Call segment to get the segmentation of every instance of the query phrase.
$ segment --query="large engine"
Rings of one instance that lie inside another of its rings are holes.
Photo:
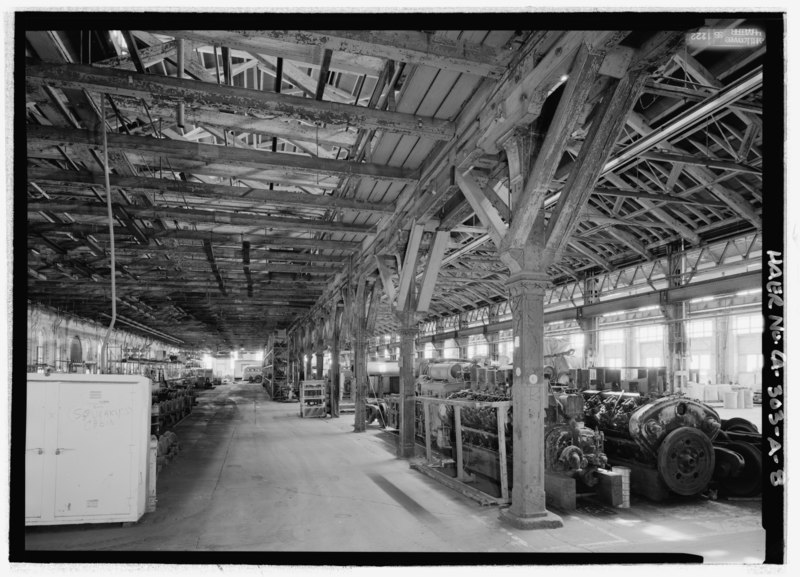
[[[711,407],[680,395],[671,395],[656,399],[651,399],[634,394],[604,392],[589,394],[585,406],[586,424],[597,428],[605,433],[606,447],[610,455],[654,466],[669,489],[680,495],[695,495],[707,489],[715,470],[715,450],[712,442],[719,432],[722,424],[719,416]]]
[[[471,372],[469,363],[461,361],[422,361],[419,366],[419,375],[416,381],[416,390],[419,395],[428,397],[447,398],[452,394],[470,387]],[[433,443],[438,449],[442,450],[451,448],[452,422],[444,405],[435,405],[435,410],[431,410],[430,423]],[[422,404],[418,402],[416,406],[416,426],[417,436],[424,440],[425,425],[422,410]]]
[[[470,388],[471,378],[471,371],[469,363],[461,361],[421,361],[419,368],[419,375],[416,381],[416,389],[419,395],[444,398],[449,395],[466,388]]]
[[[578,393],[553,390],[548,396],[548,406],[546,410],[545,457],[545,468],[550,471],[563,473],[573,477],[588,487],[594,487],[598,482],[596,471],[607,466],[607,458],[604,452],[604,436],[602,432],[589,428],[583,424],[583,398]]]

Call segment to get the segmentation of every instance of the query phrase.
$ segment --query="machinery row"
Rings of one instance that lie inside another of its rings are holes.
[[[641,369],[637,378],[625,382],[605,380],[620,373],[609,368],[557,370],[558,358],[550,358],[545,373],[548,389],[545,413],[545,471],[575,478],[578,493],[593,491],[604,471],[620,466],[630,470],[630,487],[633,492],[655,501],[674,496],[696,496],[709,492],[730,497],[753,497],[761,494],[761,437],[755,425],[741,418],[723,420],[712,406],[681,393],[664,392],[663,369]],[[418,442],[430,445],[444,460],[455,458],[456,427],[459,431],[459,454],[465,473],[497,485],[512,482],[513,411],[511,407],[514,378],[512,367],[485,367],[460,359],[421,360],[416,367],[416,431]],[[371,377],[374,396],[368,403],[368,418],[390,428],[398,428],[399,386],[385,372]]]

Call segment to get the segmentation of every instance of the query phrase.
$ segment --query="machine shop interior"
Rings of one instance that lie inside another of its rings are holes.
[[[298,15],[98,13],[83,21],[78,13],[15,13],[14,62],[14,381],[11,390],[11,561],[168,562],[188,552],[200,563],[389,564],[408,553],[443,554],[451,564],[589,560],[746,565],[783,562],[783,397],[775,354],[761,349],[767,333],[782,347],[781,223],[762,229],[765,209],[782,218],[782,157],[782,127],[783,21],[780,14],[588,14],[464,15],[463,30],[432,14],[430,31],[412,29],[427,20],[381,15],[373,27],[365,14],[316,14],[307,30]]]

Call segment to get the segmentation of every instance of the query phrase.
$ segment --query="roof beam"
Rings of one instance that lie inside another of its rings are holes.
[[[677,52],[675,57],[692,76],[700,82],[704,83],[721,90],[725,89],[723,83],[694,57],[690,54],[682,52]],[[749,125],[753,124],[760,128],[762,127],[762,119],[757,115],[750,112],[744,112],[735,108],[731,111],[746,124]]]
[[[250,244],[247,240],[242,243],[242,259],[243,269],[247,282],[247,292],[249,297],[253,297],[253,283],[250,268]]]
[[[625,125],[626,119],[638,98],[647,75],[641,71],[635,71],[627,74],[617,82],[613,90],[604,96],[575,162],[575,168],[571,171],[552,216],[548,224],[546,234],[546,250],[552,252],[554,262],[566,246],[568,240],[578,226],[581,213],[613,149],[620,132]]]
[[[424,226],[419,224],[414,223],[412,226],[400,275],[400,282],[397,297],[397,301],[396,306],[398,310],[403,310],[406,305],[406,302],[416,276],[416,268],[418,255],[422,237],[424,230]]]
[[[378,311],[380,307],[381,293],[381,281],[379,276],[378,278],[371,286],[367,300],[368,313],[366,319],[365,328],[367,335],[372,335],[374,332],[378,315]]]
[[[149,102],[159,102],[165,105],[173,105],[182,100],[188,107],[222,108],[245,115],[252,111],[294,118],[312,123],[339,124],[406,134],[437,140],[449,140],[455,136],[454,124],[445,120],[328,101],[322,101],[273,92],[268,92],[232,86],[227,86],[171,77],[139,74],[132,72],[73,64],[35,63],[28,62],[25,69],[28,88],[44,84],[64,88],[73,88],[144,99]],[[36,93],[29,90],[29,95],[36,97]]]
[[[761,219],[747,200],[740,194],[723,186],[716,181],[719,177],[707,169],[700,166],[689,165],[684,168],[685,172],[700,183],[709,183],[706,188],[741,217],[752,224],[757,229],[762,228]],[[638,142],[649,139],[651,135],[659,131],[653,130],[642,115],[634,112],[630,116],[628,120],[631,127],[644,136]],[[669,143],[661,141],[660,144],[662,148],[672,153],[681,153],[680,149]]]
[[[153,45],[138,51],[140,59],[145,68],[147,68],[170,57],[175,57],[177,46],[177,41],[173,40],[163,43]],[[128,70],[133,70],[137,69],[130,54],[127,56],[118,56],[98,61],[93,62],[93,66],[114,68]]]
[[[633,234],[627,232],[616,228],[612,226],[605,229],[607,233],[626,246],[627,246],[644,258],[649,261],[652,257],[652,256],[646,248],[643,243],[638,240]]]
[[[312,77],[295,65],[290,62],[280,59],[281,65],[281,74],[283,79],[303,91],[306,95],[311,96],[315,95],[316,90],[316,86]],[[357,102],[354,96],[333,86],[327,86],[325,90],[329,100],[351,104]],[[274,57],[251,53],[251,56],[271,71],[275,73],[277,83],[277,77],[278,59]]]
[[[431,300],[441,265],[443,256],[450,238],[450,233],[447,231],[436,231],[433,244],[429,252],[422,279],[416,311],[418,312],[425,313],[429,310]]]
[[[592,194],[600,196],[606,196],[621,197],[639,199],[644,199],[661,202],[694,205],[712,207],[716,207],[725,206],[721,203],[717,203],[696,199],[687,198],[664,194],[652,193],[644,191],[629,189],[598,186],[593,189]]]
[[[604,169],[604,173],[613,170],[618,170],[625,166],[638,157],[644,152],[684,132],[699,122],[705,120],[712,114],[738,100],[760,87],[763,82],[763,74],[760,68],[747,74],[708,99],[697,104],[677,117],[669,121],[666,125],[650,131],[644,138],[639,139],[617,154],[609,161]],[[638,112],[631,115],[638,116],[641,123],[647,124],[646,120]]]
[[[391,272],[383,259],[382,255],[375,255],[376,263],[382,283],[383,290],[386,294],[390,308],[393,307],[396,299],[396,291],[391,276]]]
[[[297,231],[316,231],[338,233],[374,234],[373,226],[329,221],[279,217],[223,211],[161,206],[147,207],[131,206],[126,208],[129,214],[137,218],[154,219],[184,220],[199,223],[222,225],[237,225]],[[98,203],[35,203],[28,203],[29,210],[50,210],[90,216],[103,216],[107,213],[105,205]]]
[[[603,59],[602,55],[591,52],[585,44],[578,49],[572,69],[545,137],[524,185],[520,199],[515,199],[516,208],[514,212],[514,217],[502,244],[495,243],[502,252],[523,247],[527,242],[551,181],[593,86]]]
[[[208,45],[227,46],[234,49],[271,55],[289,60],[303,62],[315,67],[319,67],[319,54],[320,48],[316,45],[302,45],[273,38],[269,36],[270,30],[238,30],[234,31],[216,30],[154,30],[153,32],[177,38],[182,38],[193,41],[199,44]],[[370,55],[366,56],[353,55],[339,52],[334,52],[331,62],[331,69],[375,76],[379,74],[383,63],[381,59]]]
[[[342,160],[336,160],[242,148],[236,148],[191,142],[107,133],[108,146],[118,149],[151,154],[162,154],[205,163],[223,163],[235,166],[264,169],[271,168],[298,170],[325,175],[369,177],[378,180],[392,180],[404,182],[416,182],[413,171],[375,164],[357,164]],[[27,142],[29,154],[35,155],[38,149],[58,145],[102,146],[102,137],[91,131],[52,127],[27,126]]]
[[[659,207],[653,202],[644,198],[640,198],[636,200],[654,216],[663,222],[670,225],[684,238],[695,245],[701,244],[701,239],[698,234],[670,215],[666,211]],[[626,182],[616,174],[609,172],[604,177],[611,182],[622,189],[627,188]]]
[[[640,157],[651,160],[692,165],[716,169],[757,174],[761,174],[762,170],[759,168],[715,158],[670,153],[654,151],[646,151]]]
[[[267,236],[263,234],[252,234],[248,232],[236,233],[222,233],[214,232],[215,241],[231,243],[237,243],[247,240],[262,248],[269,248],[276,247],[280,248],[289,247],[297,249],[326,250],[334,250],[346,252],[355,252],[361,249],[361,242],[328,240],[321,244],[318,239],[284,236]],[[108,234],[108,226],[98,224],[60,223],[40,222],[28,224],[27,230],[35,234],[40,234],[50,232],[59,232],[67,234],[90,234],[104,239]],[[173,229],[161,231],[146,230],[147,234],[157,239],[171,238],[193,240],[202,240],[208,238],[210,231],[194,230]],[[148,252],[157,248],[150,246]],[[59,251],[64,250],[59,247]]]
[[[110,175],[109,179],[111,187],[140,191],[154,191],[194,196],[216,200],[228,199],[233,200],[240,198],[249,190],[258,194],[252,198],[260,204],[307,208],[314,207],[372,213],[389,214],[394,212],[396,206],[392,203],[375,203],[326,195],[301,194],[265,188],[249,189],[245,187],[240,187],[147,177],[130,177]],[[85,171],[52,170],[28,167],[28,179],[33,182],[51,182],[56,184],[75,183],[89,185],[104,185],[104,174]]]
[[[569,242],[569,246],[571,247],[581,255],[597,265],[607,272],[611,271],[610,265],[605,261],[588,249],[575,239],[571,239]]]
[[[146,73],[146,69],[139,54],[138,48],[135,40],[131,34],[131,32],[127,30],[122,30],[121,32],[126,42],[130,55],[132,61],[137,72],[142,74]]]
[[[203,246],[212,271],[218,283],[220,291],[223,296],[228,296],[223,279],[218,268],[214,258],[213,249],[210,241],[207,240],[203,241]]]
[[[320,47],[330,50],[403,62],[414,65],[422,65],[449,71],[496,78],[500,76],[504,70],[503,61],[505,56],[497,48],[472,42],[458,41],[421,31],[361,30],[267,30],[258,32],[267,38],[314,48]]]
[[[193,58],[187,58],[184,64],[185,72],[197,80],[212,83],[216,83],[216,76],[209,70],[195,61]],[[143,42],[151,47],[156,47],[164,43],[152,33],[141,31],[132,31],[133,35],[137,37]],[[172,54],[168,54],[164,59],[174,65],[177,65],[177,57]],[[195,49],[191,42],[185,42],[184,48],[187,53]]]
[[[480,114],[480,126],[486,128],[477,140],[477,146],[491,154],[498,152],[498,141],[516,127],[531,123],[539,116],[542,106],[551,90],[559,85],[561,76],[568,73],[572,76],[577,73],[579,62],[575,59],[576,52],[586,45],[586,52],[595,51],[602,51],[620,42],[628,34],[617,31],[594,32],[590,31],[567,31],[561,35],[545,54],[533,52],[531,56],[521,61],[516,68],[505,73],[500,86],[491,97]],[[599,61],[595,73],[599,67]]]
[[[330,63],[332,55],[332,51],[329,49],[324,49],[322,60],[320,67],[319,74],[315,91],[315,100],[322,101],[327,82],[327,78],[329,71]]]
[[[491,203],[480,186],[468,172],[462,172],[456,169],[456,182],[467,200],[483,225],[487,227],[495,246],[499,246],[507,233],[506,225],[501,218],[497,210]]]

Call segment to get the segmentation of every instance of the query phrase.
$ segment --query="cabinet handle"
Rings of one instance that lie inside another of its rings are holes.
[[[44,452],[45,451],[41,448],[29,448],[31,449],[26,449],[26,453],[28,451],[36,451],[37,454],[42,455]]]
[[[58,448],[55,450],[55,454],[58,455],[65,451],[70,451],[74,449],[64,448]]]

